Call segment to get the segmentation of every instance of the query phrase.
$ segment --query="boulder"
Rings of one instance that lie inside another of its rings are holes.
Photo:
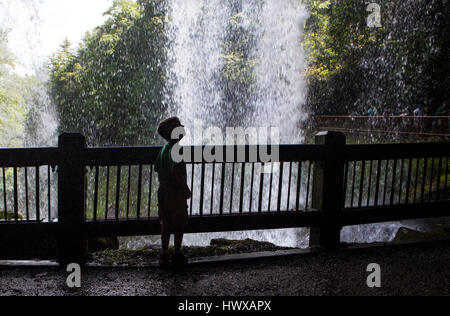
[[[398,231],[393,241],[395,242],[404,241],[422,241],[437,240],[448,239],[450,236],[448,231],[441,228],[425,232],[418,231],[403,227],[401,227]]]

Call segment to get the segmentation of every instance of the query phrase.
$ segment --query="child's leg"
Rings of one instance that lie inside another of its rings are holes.
[[[176,252],[180,252],[182,247],[183,238],[184,236],[184,232],[182,231],[177,231],[174,235],[175,240],[174,241],[174,247]]]
[[[167,227],[163,224],[161,224],[161,232],[162,248],[163,252],[168,252],[170,242],[170,238],[171,234],[170,235],[170,230],[166,228]]]
[[[182,266],[188,264],[188,259],[183,253],[181,250],[184,232],[184,229],[180,230],[176,230],[175,234],[175,249],[173,261],[173,265],[176,266]]]

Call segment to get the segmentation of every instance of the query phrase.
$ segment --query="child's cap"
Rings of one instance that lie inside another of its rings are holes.
[[[170,141],[172,138],[172,133],[176,128],[180,127],[184,127],[181,123],[179,118],[177,117],[170,117],[160,122],[158,126],[158,132],[165,140]]]

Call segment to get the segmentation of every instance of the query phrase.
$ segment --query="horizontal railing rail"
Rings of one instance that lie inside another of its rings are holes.
[[[450,116],[436,116],[430,115],[426,116],[422,116],[400,115],[377,115],[373,116],[363,115],[317,115],[312,117],[317,118],[327,118],[348,119],[400,119],[404,120],[415,119],[419,120],[440,119],[450,119]]]
[[[37,148],[33,149],[1,149],[0,160],[0,167],[21,167],[42,166],[47,165],[54,166],[58,165],[61,160],[60,150],[57,148]]]
[[[346,145],[344,151],[344,159],[348,161],[373,160],[398,159],[421,158],[430,158],[438,156],[450,156],[450,149],[449,142],[436,142],[434,143],[420,143],[398,144],[385,144],[363,145]]]
[[[372,116],[342,115],[316,115],[311,118],[311,123],[314,129],[323,131],[332,130],[348,133],[366,133],[374,135],[382,134],[389,135],[395,135],[449,138],[450,136],[449,124],[450,116],[404,116],[400,115]]]
[[[160,146],[154,146],[150,147],[95,148],[85,149],[83,152],[83,163],[88,166],[139,165],[145,165],[154,164],[158,154],[162,147]],[[212,155],[218,152],[224,153],[220,160],[224,162],[248,162],[253,158],[257,159],[251,162],[259,163],[264,162],[261,157],[260,152],[264,150],[264,154],[271,154],[271,145],[267,150],[265,146],[248,146],[190,146],[185,150],[190,152],[188,161],[195,164],[209,163],[202,154],[198,160],[198,152],[203,153],[207,150],[212,151],[207,148],[213,148]],[[279,162],[283,162],[315,160],[321,160],[325,152],[324,146],[314,145],[281,145],[276,147],[279,152]],[[251,153],[257,153],[257,155],[251,157]],[[231,152],[231,156],[226,155]],[[239,153],[244,153],[243,157]]]
[[[310,227],[311,231],[310,244],[329,248],[340,244],[340,229],[344,226],[432,217],[450,216],[450,189],[448,184],[450,148],[446,142],[435,143],[363,145],[346,145],[343,133],[327,132],[317,135],[316,145],[286,145],[270,148],[266,146],[222,146],[184,147],[187,154],[187,181],[194,194],[189,202],[189,223],[186,233],[195,233]],[[160,233],[157,196],[158,182],[153,165],[162,147],[87,148],[81,135],[65,134],[60,137],[59,147],[36,149],[0,149],[0,245],[7,245],[9,240],[27,240],[52,237],[58,245],[58,257],[61,263],[83,257],[83,239],[98,237],[156,235]],[[273,164],[264,164],[267,154],[279,153]],[[219,161],[208,161],[205,151],[211,153]],[[260,173],[264,165],[273,167],[270,173]]]

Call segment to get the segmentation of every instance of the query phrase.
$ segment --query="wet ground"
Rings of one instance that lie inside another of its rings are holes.
[[[264,259],[223,263],[195,264],[178,271],[162,270],[155,268],[87,268],[82,271],[82,288],[73,290],[66,287],[67,272],[56,268],[36,267],[32,268],[0,268],[0,295],[49,296],[64,295],[99,296],[107,295],[132,296],[138,295],[153,296],[271,296],[352,295],[450,295],[450,242],[434,242],[434,243],[341,251],[290,257]],[[381,288],[372,289],[367,287],[367,279],[370,273],[365,271],[370,263],[378,263],[381,268]]]

